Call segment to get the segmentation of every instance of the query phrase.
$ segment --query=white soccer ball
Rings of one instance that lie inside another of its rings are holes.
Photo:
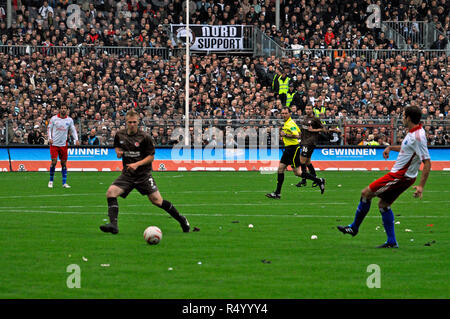
[[[147,242],[147,243],[151,245],[155,245],[159,243],[161,241],[162,237],[162,233],[160,229],[158,227],[154,226],[150,226],[146,228],[143,234],[144,238]]]

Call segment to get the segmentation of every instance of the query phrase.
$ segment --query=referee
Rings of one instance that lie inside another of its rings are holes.
[[[274,192],[266,194],[266,197],[274,199],[281,199],[281,190],[284,180],[284,173],[288,166],[291,165],[293,170],[293,173],[297,176],[301,177],[300,160],[300,146],[299,142],[300,132],[299,128],[296,123],[292,120],[291,115],[290,109],[287,107],[283,107],[281,114],[285,122],[280,135],[283,139],[283,141],[285,148],[280,161],[278,169],[277,184],[276,190]]]

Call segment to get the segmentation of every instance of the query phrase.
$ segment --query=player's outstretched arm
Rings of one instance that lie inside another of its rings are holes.
[[[311,132],[321,132],[325,130],[323,127],[315,129],[311,126],[309,126],[308,131]]]
[[[399,145],[391,145],[387,147],[386,148],[383,152],[383,156],[386,160],[387,159],[389,158],[389,154],[391,150],[392,151],[400,152],[401,146]]]
[[[341,132],[341,131],[337,125],[334,129],[333,127],[329,128],[324,126],[324,132],[334,132],[338,133]]]
[[[423,164],[424,164],[419,185],[412,187],[416,190],[415,191],[413,196],[417,198],[422,198],[423,192],[424,187],[428,178],[430,170],[431,170],[431,163],[430,159],[425,159],[427,160],[423,160]]]

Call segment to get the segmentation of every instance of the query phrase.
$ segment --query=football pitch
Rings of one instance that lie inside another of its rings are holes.
[[[119,198],[119,235],[102,233],[98,227],[107,220],[106,189],[120,173],[69,172],[68,179],[71,189],[62,189],[60,172],[55,174],[55,188],[47,189],[48,173],[36,172],[1,173],[0,204],[0,269],[0,298],[52,298],[201,299],[248,299],[423,298],[449,298],[450,257],[449,238],[450,172],[431,171],[422,200],[413,198],[411,189],[404,193],[393,206],[399,249],[377,249],[386,239],[376,199],[356,238],[342,234],[336,229],[336,225],[346,225],[352,222],[362,189],[385,172],[317,172],[327,180],[325,193],[321,195],[318,188],[294,186],[299,180],[290,172],[286,173],[281,200],[270,200],[263,195],[275,189],[276,175],[253,172],[153,172],[156,182],[164,198],[171,201],[199,232],[183,233],[178,223],[164,211],[154,206],[135,190],[125,200]],[[143,230],[150,225],[157,225],[164,233],[159,245],[151,246],[143,240]]]

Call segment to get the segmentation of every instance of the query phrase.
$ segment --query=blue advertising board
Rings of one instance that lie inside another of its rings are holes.
[[[283,149],[206,149],[192,149],[188,148],[184,149],[156,148],[155,160],[165,160],[192,161],[196,160],[205,161],[265,161],[280,160]],[[380,161],[385,160],[382,155],[384,148],[318,148],[313,152],[312,161]],[[69,161],[117,161],[116,153],[113,148],[69,148]],[[49,148],[10,148],[11,161],[48,161],[50,158]],[[450,148],[432,148],[429,150],[432,161],[450,161]],[[0,160],[9,160],[8,154],[6,148],[0,148]],[[397,156],[397,152],[391,152],[389,160],[396,160]]]

